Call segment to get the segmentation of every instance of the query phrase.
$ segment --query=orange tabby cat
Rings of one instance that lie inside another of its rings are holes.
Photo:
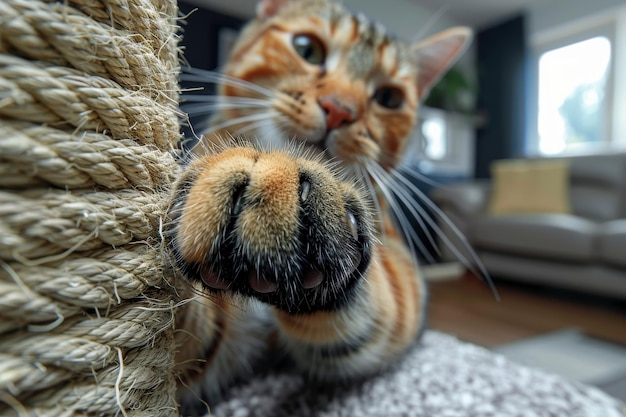
[[[412,46],[394,38],[385,28],[360,14],[350,13],[341,4],[325,0],[260,0],[256,17],[242,32],[222,75],[204,74],[205,79],[219,82],[219,97],[206,107],[216,110],[201,144],[194,149],[195,157],[179,183],[172,215],[171,245],[183,274],[203,296],[187,304],[178,315],[182,403],[189,404],[197,398],[213,399],[236,378],[246,375],[261,359],[287,356],[303,374],[318,380],[344,380],[377,373],[398,358],[417,338],[425,323],[426,289],[401,234],[396,231],[385,202],[391,182],[401,185],[407,180],[394,173],[415,123],[419,101],[465,47],[471,33],[463,28],[450,30]],[[252,142],[220,145],[224,137],[247,137]],[[332,159],[341,169],[328,164]]]

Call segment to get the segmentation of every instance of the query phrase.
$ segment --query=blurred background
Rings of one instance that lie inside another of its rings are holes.
[[[486,178],[490,176],[489,167],[492,160],[524,156],[550,155],[626,148],[626,119],[616,116],[626,111],[626,81],[613,75],[626,72],[626,32],[624,21],[626,3],[622,0],[603,0],[592,2],[581,0],[390,0],[383,2],[372,0],[343,0],[349,8],[362,11],[384,24],[401,37],[407,39],[423,38],[440,30],[457,25],[467,25],[475,29],[476,37],[473,46],[427,103],[428,107],[442,108],[456,114],[430,115],[433,120],[463,115],[470,120],[450,120],[448,129],[436,127],[438,120],[427,124],[428,142],[417,156],[425,169],[454,176]],[[254,15],[256,0],[187,0],[180,3],[184,14],[196,9],[187,19],[184,42],[187,60],[194,67],[215,69],[225,57],[228,45],[244,22]],[[465,122],[473,127],[463,129],[455,125]]]

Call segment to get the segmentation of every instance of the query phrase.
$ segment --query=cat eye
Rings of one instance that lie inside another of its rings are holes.
[[[397,109],[403,104],[404,100],[404,94],[399,88],[386,86],[388,87],[382,87],[377,89],[373,97],[376,102],[380,105],[386,108],[391,109]]]
[[[323,44],[316,36],[305,34],[301,34],[293,37],[292,42],[293,47],[300,57],[301,57],[306,61],[314,65],[323,65],[326,58],[326,52]]]

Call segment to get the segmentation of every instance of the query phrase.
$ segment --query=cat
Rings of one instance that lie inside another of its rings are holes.
[[[425,326],[427,289],[401,231],[392,221],[390,191],[394,184],[408,188],[411,184],[396,171],[416,122],[418,104],[466,47],[472,36],[468,28],[453,28],[413,45],[394,38],[383,26],[330,0],[259,0],[256,17],[243,29],[221,74],[207,73],[191,77],[219,83],[218,95],[201,104],[215,112],[200,144],[194,146],[192,159],[175,188],[169,244],[181,273],[199,297],[185,304],[177,314],[180,378],[180,400],[187,411],[193,402],[216,400],[235,379],[248,377],[257,364],[271,358],[288,357],[293,366],[313,381],[347,381],[379,373],[403,355],[418,339]],[[408,192],[394,190],[409,199]]]

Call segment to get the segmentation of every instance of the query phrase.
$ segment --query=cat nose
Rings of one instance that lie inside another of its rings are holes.
[[[319,100],[319,104],[326,114],[327,130],[333,130],[345,123],[352,123],[355,119],[355,111],[348,106],[341,103],[334,97],[326,97]]]

